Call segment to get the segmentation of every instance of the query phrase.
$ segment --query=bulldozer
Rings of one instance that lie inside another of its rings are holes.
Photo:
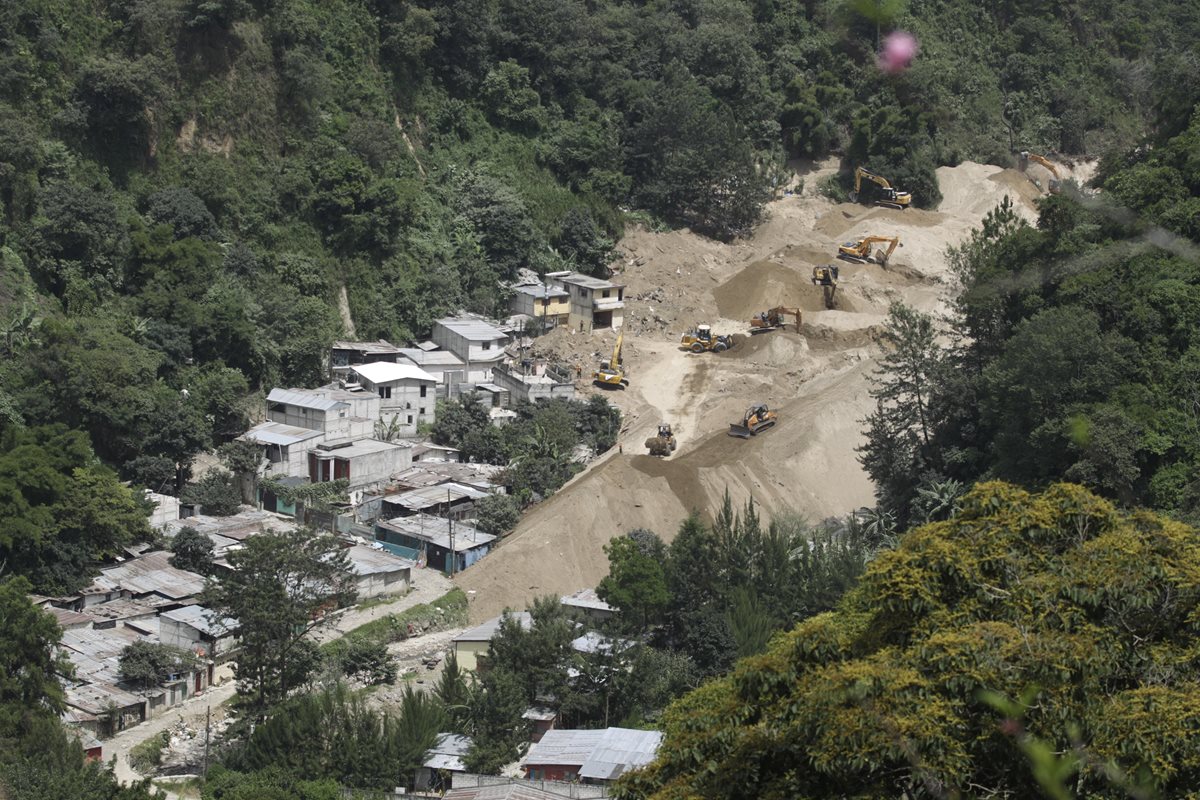
[[[730,424],[729,435],[745,439],[758,434],[759,432],[775,425],[777,420],[777,414],[764,403],[756,403],[748,408],[741,424]]]
[[[1019,168],[1022,173],[1026,172],[1029,162],[1032,161],[1044,167],[1051,173],[1052,177],[1049,181],[1047,188],[1048,193],[1053,194],[1058,194],[1061,189],[1061,182],[1059,172],[1055,164],[1044,157],[1024,150],[1019,153]],[[1035,185],[1038,183],[1034,181]]]
[[[593,374],[593,384],[602,388],[618,388],[623,389],[628,386],[629,382],[624,373],[621,353],[623,342],[623,330],[618,335],[610,361],[601,363],[599,367]]]
[[[750,333],[755,334],[773,331],[787,326],[785,316],[791,316],[795,318],[795,324],[796,332],[800,331],[802,316],[799,308],[788,308],[779,306],[757,314],[750,319]]]
[[[874,261],[872,262],[885,266],[893,253],[898,246],[902,246],[899,237],[868,236],[860,240],[843,243],[839,248],[838,258],[860,262]],[[881,244],[888,243],[887,250],[879,249],[872,255],[871,246],[876,243]]]
[[[828,265],[826,266],[814,266],[812,274],[812,283],[823,287],[824,302],[826,309],[832,310],[836,308],[836,293],[839,271],[838,265]]]
[[[732,335],[721,335],[713,333],[710,326],[706,324],[698,324],[695,329],[689,331],[682,336],[680,346],[694,353],[701,353],[706,351],[717,352],[723,352],[733,347],[734,343]]]
[[[874,204],[903,210],[910,206],[912,199],[911,193],[895,189],[886,179],[860,166],[856,168],[854,190],[850,193],[849,197],[852,202],[858,202],[860,195],[863,178],[878,185],[880,196]]]
[[[676,450],[677,442],[670,424],[666,423],[659,424],[656,436],[647,439],[644,445],[648,448],[650,456],[664,457],[668,456]]]

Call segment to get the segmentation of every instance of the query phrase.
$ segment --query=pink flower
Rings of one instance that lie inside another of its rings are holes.
[[[877,63],[882,70],[888,73],[895,74],[903,71],[910,66],[918,51],[918,42],[910,33],[903,31],[897,31],[888,35],[884,40],[882,49],[878,57]]]

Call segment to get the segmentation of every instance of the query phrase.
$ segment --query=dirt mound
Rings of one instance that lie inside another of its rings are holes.
[[[811,283],[811,268],[795,268],[769,260],[760,260],[747,266],[730,279],[713,290],[718,311],[723,318],[748,320],[755,314],[776,306],[798,308],[802,311],[820,311],[825,309],[822,288]],[[841,310],[853,311],[848,307]]]
[[[1011,193],[1013,201],[1019,205],[1018,200],[1030,205],[1042,196],[1042,191],[1024,174],[1017,170],[1011,169],[1006,169],[989,176],[988,180],[995,183]],[[1044,180],[1043,185],[1049,185]]]

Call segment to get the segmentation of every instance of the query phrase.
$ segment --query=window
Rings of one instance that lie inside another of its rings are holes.
[[[407,415],[407,424],[411,425],[412,423],[413,425],[413,416],[411,415]]]
[[[609,298],[610,296],[610,291],[609,289],[605,289],[602,294],[603,299],[604,298]]]
[[[379,387],[378,391],[380,398],[385,399],[390,399],[392,396],[392,387]]]
[[[419,415],[423,415],[422,416],[426,414],[426,409],[425,407],[421,407],[420,409],[419,407]]]
[[[490,341],[485,341],[482,345],[482,349],[485,350],[490,350],[492,346],[492,342]]]
[[[419,392],[421,398],[425,398],[427,396],[427,392],[428,386],[424,384],[420,386],[420,394]]]

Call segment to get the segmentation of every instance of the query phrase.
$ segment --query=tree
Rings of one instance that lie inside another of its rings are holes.
[[[1200,553],[1194,529],[1144,511],[1124,513],[1078,486],[1059,484],[1036,496],[1002,483],[982,483],[961,498],[958,516],[908,531],[897,548],[880,554],[834,612],[813,617],[774,641],[766,654],[743,662],[731,675],[708,684],[674,705],[667,713],[666,738],[654,765],[623,780],[617,796],[642,798],[774,796],[823,797],[851,791],[860,796],[981,795],[1039,796],[1039,774],[1030,770],[1021,747],[1027,735],[1043,742],[1050,752],[1069,755],[1064,769],[1077,796],[1122,798],[1129,796],[1115,775],[1155,796],[1185,795],[1200,777],[1194,705],[1200,696],[1194,673],[1161,669],[1186,650],[1200,588],[1194,564]],[[1020,719],[1001,716],[983,690],[1016,702]],[[798,758],[822,768],[795,770]],[[1149,655],[1131,661],[1130,651]]]
[[[185,650],[161,643],[139,640],[129,645],[121,652],[118,662],[121,679],[139,684],[144,688],[150,688],[166,680],[170,675],[184,673],[194,668],[198,662],[193,654]]]
[[[398,667],[388,650],[386,641],[369,636],[353,635],[336,641],[330,646],[329,657],[341,674],[348,678],[360,680],[368,686],[394,683]]]
[[[155,193],[148,198],[146,214],[152,224],[165,224],[170,226],[177,238],[195,237],[206,240],[215,240],[219,233],[214,217],[199,197],[186,187],[173,187]]]
[[[262,533],[246,540],[245,547],[229,555],[231,570],[205,591],[205,602],[213,609],[238,621],[240,628],[240,653],[236,669],[240,690],[252,714],[261,718],[267,710],[287,697],[290,690],[304,680],[311,665],[304,647],[306,634],[326,621],[326,611],[351,602],[356,591],[344,549],[335,537],[307,528],[291,533]]]
[[[563,220],[556,244],[564,256],[571,260],[579,271],[596,277],[607,278],[609,274],[608,266],[613,257],[614,242],[606,236],[597,224],[591,212],[585,207],[576,207],[568,211]]]
[[[477,503],[475,509],[479,530],[495,535],[503,535],[512,530],[520,519],[520,508],[512,496],[505,494],[490,494]]]
[[[211,468],[198,480],[187,485],[180,498],[186,503],[200,506],[204,513],[214,516],[229,516],[237,513],[241,506],[242,493],[238,487],[233,474],[223,468]]]
[[[63,688],[55,677],[56,673],[69,672],[69,666],[54,652],[62,635],[55,618],[33,605],[27,597],[33,587],[22,577],[9,577],[0,581],[0,647],[0,742],[19,735],[35,717],[55,718],[62,712],[64,700]]]
[[[604,548],[610,564],[609,574],[600,582],[597,592],[601,599],[618,609],[630,630],[643,631],[659,619],[667,607],[670,600],[661,558],[657,559],[642,550],[637,540],[628,535],[612,539]]]
[[[240,488],[241,501],[245,503],[254,503],[256,499],[259,472],[265,461],[261,444],[243,439],[238,439],[227,443],[218,448],[218,455],[222,463],[234,477],[235,482]]]
[[[171,541],[170,547],[172,552],[170,563],[174,567],[204,575],[211,575],[213,568],[214,547],[212,540],[205,534],[189,526],[179,530]]]

